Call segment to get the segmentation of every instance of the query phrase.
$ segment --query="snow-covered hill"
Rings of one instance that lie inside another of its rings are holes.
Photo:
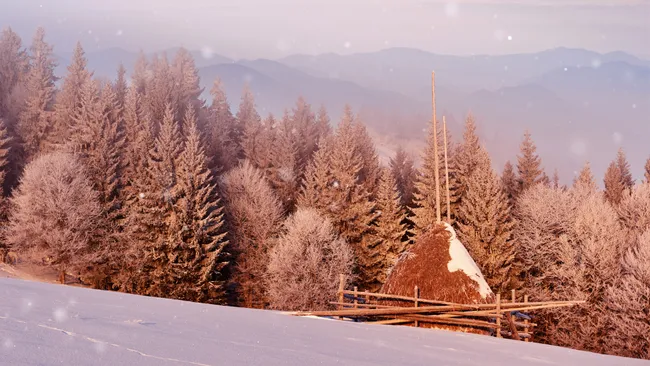
[[[384,326],[295,317],[276,312],[214,306],[10,279],[0,277],[0,365],[293,365],[505,365],[640,365],[649,363],[641,361],[600,355],[549,346],[460,333],[392,326]]]

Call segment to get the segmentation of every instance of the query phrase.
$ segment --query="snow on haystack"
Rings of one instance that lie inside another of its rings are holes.
[[[480,294],[484,299],[493,294],[488,284],[484,278],[479,268],[457,236],[455,231],[451,225],[445,223],[445,229],[450,235],[450,240],[449,254],[451,259],[447,264],[447,269],[451,272],[462,271],[474,281],[478,284]]]
[[[406,296],[413,296],[415,285],[419,288],[421,298],[467,304],[481,304],[494,302],[494,296],[480,271],[463,245],[457,238],[452,226],[446,225],[436,225],[427,231],[419,235],[416,241],[399,259],[391,271],[381,290],[384,293]]]

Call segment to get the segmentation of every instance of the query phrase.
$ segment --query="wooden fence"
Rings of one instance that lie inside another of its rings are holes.
[[[461,304],[421,298],[419,290],[415,285],[413,297],[360,291],[355,287],[351,290],[345,290],[345,278],[342,276],[337,296],[337,301],[331,302],[338,310],[332,310],[292,313],[298,316],[309,316],[332,317],[344,320],[362,321],[377,324],[409,325],[422,326],[428,323],[487,331],[498,338],[505,337],[514,339],[528,341],[532,338],[533,330],[536,324],[532,322],[528,312],[534,310],[573,306],[584,303],[584,301],[529,302],[527,295],[523,297],[523,302],[517,302],[517,297],[515,291],[511,292],[510,301],[504,301],[500,294],[496,294],[496,302],[492,304]]]

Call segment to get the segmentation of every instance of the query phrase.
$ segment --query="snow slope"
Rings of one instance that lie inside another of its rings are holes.
[[[642,361],[593,354],[554,347],[475,335],[434,330],[299,318],[276,312],[214,306],[10,279],[0,278],[0,365],[291,365],[482,365],[623,365],[650,364]]]
[[[484,278],[479,268],[469,254],[467,250],[457,237],[456,233],[452,226],[446,223],[445,224],[445,229],[450,233],[450,243],[449,252],[451,259],[447,265],[449,272],[454,272],[460,270],[477,283],[481,295],[484,299],[493,294],[488,284]]]

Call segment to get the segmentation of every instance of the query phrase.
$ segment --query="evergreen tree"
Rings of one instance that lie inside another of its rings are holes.
[[[175,86],[174,90],[175,96],[173,99],[176,104],[174,107],[176,111],[176,119],[180,120],[186,115],[186,109],[190,106],[194,109],[194,113],[198,116],[204,104],[200,97],[203,91],[200,85],[200,81],[194,59],[190,53],[185,48],[180,48],[176,54],[173,64],[173,78],[175,82]]]
[[[277,127],[273,129],[273,134],[269,154],[269,164],[266,170],[267,178],[288,212],[292,212],[298,192],[298,186],[300,179],[298,163],[299,158],[299,154],[296,141],[290,127],[289,116],[286,112],[284,117]]]
[[[555,169],[554,172],[552,180],[552,187],[555,189],[559,189],[560,187],[560,182],[559,173],[557,169]]]
[[[619,170],[621,174],[621,178],[624,189],[629,190],[633,188],[634,184],[634,180],[630,171],[630,166],[628,162],[625,153],[621,147],[617,152],[616,165]]]
[[[378,156],[372,139],[368,133],[364,124],[355,117],[353,127],[354,140],[356,143],[356,149],[362,161],[362,167],[359,178],[361,182],[365,185],[367,191],[374,197],[378,187],[381,171]]]
[[[149,82],[148,62],[145,55],[143,51],[140,51],[137,59],[135,64],[132,76],[132,83],[134,87],[138,94],[142,96],[146,93]]]
[[[400,195],[402,207],[411,207],[413,200],[414,186],[417,173],[412,159],[400,145],[397,150],[394,157],[391,158],[389,164],[394,181],[395,180],[397,189]]]
[[[160,56],[154,55],[150,65],[151,78],[147,79],[145,96],[147,100],[150,114],[154,121],[160,121],[164,118],[168,106],[173,109],[178,106],[177,96],[174,92],[176,87],[173,73],[165,52]],[[178,120],[176,112],[175,112],[173,119]]]
[[[519,179],[518,182],[518,190],[519,194],[537,184],[542,183],[548,178],[544,179],[545,175],[541,165],[541,158],[536,154],[537,148],[531,136],[530,132],[526,131],[524,135],[524,139],[520,147],[520,151],[521,155],[518,156],[518,162],[517,166]]]
[[[146,112],[146,108],[134,84],[128,90],[125,99],[124,114],[123,112],[124,121],[125,143],[123,155],[123,163],[124,167],[123,176],[123,181],[126,187],[130,186],[137,179],[138,175],[142,175],[146,170],[146,164],[148,160],[148,155],[154,144],[153,127],[150,119]]]
[[[63,85],[61,91],[57,94],[53,120],[53,130],[50,136],[50,143],[55,146],[60,145],[67,141],[69,137],[72,120],[81,106],[81,94],[84,87],[92,78],[92,73],[87,70],[87,62],[84,51],[80,43],[77,43],[73,55],[72,61],[67,70],[67,74],[63,80]]]
[[[128,88],[126,77],[126,70],[122,63],[120,63],[117,73],[117,78],[113,85],[113,90],[116,96],[117,103],[120,109],[124,111],[127,96]]]
[[[253,146],[248,146],[245,137],[248,129],[249,138],[253,131],[257,131],[261,123],[261,119],[257,111],[256,112],[254,97],[247,84],[243,92],[236,117],[236,122],[234,134],[240,137],[239,141],[241,145],[241,154],[240,158],[247,156],[247,148],[249,153],[253,150]]]
[[[318,134],[318,141],[322,140],[321,139],[331,135],[332,129],[330,123],[330,119],[328,114],[326,108],[322,105],[319,109],[316,121]]]
[[[374,204],[370,199],[370,194],[365,187],[360,176],[363,165],[363,160],[358,152],[352,122],[348,115],[344,116],[337,129],[335,136],[327,141],[322,141],[320,147],[311,163],[307,167],[304,186],[298,201],[299,205],[314,208],[331,219],[333,224],[354,250],[360,286],[367,288],[378,280],[372,276],[380,262],[380,255],[372,238],[371,225],[375,218],[374,209]]]
[[[24,82],[28,71],[29,61],[27,53],[23,47],[21,38],[10,28],[5,28],[0,36],[0,118],[4,118],[6,124],[13,123],[12,116],[10,112],[12,108],[11,104],[12,94],[19,84]]]
[[[596,192],[598,188],[595,181],[590,167],[590,163],[586,162],[579,174],[576,178],[573,183],[573,187],[577,189],[578,188],[583,188],[588,190],[591,192]]]
[[[317,147],[321,132],[318,128],[324,128],[316,123],[316,118],[309,104],[300,96],[288,117],[286,129],[292,133],[296,142],[296,147],[298,150],[298,168],[302,171],[312,157]]]
[[[53,73],[56,66],[53,54],[53,48],[44,40],[45,32],[43,28],[38,28],[30,49],[30,67],[26,82],[26,101],[24,110],[20,114],[17,128],[17,132],[23,143],[23,149],[25,153],[25,160],[30,161],[43,147],[46,139],[51,129],[52,112],[54,100],[56,78]]]
[[[504,167],[501,178],[501,182],[503,187],[504,192],[510,204],[510,207],[514,207],[516,201],[517,193],[518,180],[512,164],[508,160]]]
[[[508,200],[497,175],[493,172],[487,151],[481,148],[477,157],[477,164],[468,182],[467,193],[460,206],[458,214],[459,236],[473,258],[477,263],[491,288],[496,291],[502,291],[508,288],[511,275],[511,269],[515,255],[515,247],[512,238],[514,223],[511,218]]]
[[[221,303],[225,300],[225,290],[221,273],[226,264],[224,250],[226,243],[223,228],[223,216],[216,190],[210,172],[207,168],[203,145],[192,107],[187,107],[184,122],[185,140],[184,149],[177,161],[177,189],[179,196],[175,205],[172,232],[175,236],[176,244],[173,248],[172,260],[166,272],[167,280],[174,291],[166,296],[193,301]]]
[[[606,171],[604,178],[604,192],[605,198],[610,204],[614,205],[618,205],[624,197],[625,187],[623,180],[624,180],[622,173],[616,161],[611,162]]]
[[[264,170],[268,169],[271,146],[273,138],[272,133],[272,126],[275,125],[275,118],[270,114],[269,117],[262,122],[254,119],[246,123],[244,133],[242,140],[242,145],[244,152],[245,158],[249,160],[254,166],[260,169]]]
[[[208,112],[206,127],[206,137],[207,141],[206,152],[209,161],[208,165],[213,172],[228,171],[237,164],[239,157],[243,155],[241,148],[241,141],[244,130],[240,130],[235,117],[232,115],[226,95],[222,87],[221,81],[217,78],[214,82],[211,92],[212,98],[212,102]]]
[[[646,183],[650,183],[650,159],[649,157],[645,164],[644,176],[645,180]]]
[[[375,235],[378,242],[380,265],[373,268],[377,273],[374,275],[378,281],[368,290],[373,291],[379,288],[385,281],[390,271],[399,257],[406,249],[408,241],[405,240],[407,231],[404,222],[406,217],[396,183],[390,171],[385,168],[382,173],[377,193],[376,204],[377,219],[374,224]]]
[[[10,164],[11,139],[5,126],[4,121],[0,118],[0,187],[3,187],[5,183],[5,178],[7,174]],[[7,211],[6,210],[7,208],[5,203],[4,195],[0,189],[0,219],[6,218]]]

